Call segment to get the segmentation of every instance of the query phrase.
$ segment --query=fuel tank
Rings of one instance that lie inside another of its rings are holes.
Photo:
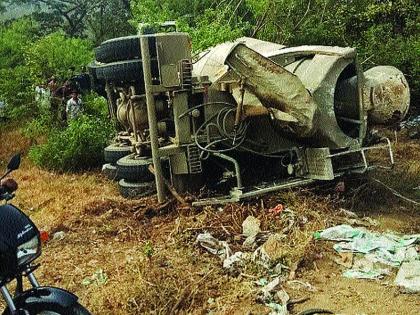
[[[10,276],[14,272],[13,268],[17,268],[17,247],[29,241],[40,233],[34,223],[20,210],[12,205],[8,204],[0,206],[0,279]]]

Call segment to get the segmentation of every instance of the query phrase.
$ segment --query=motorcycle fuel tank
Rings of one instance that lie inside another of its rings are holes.
[[[17,251],[19,246],[38,236],[39,232],[34,223],[20,210],[12,205],[0,205],[0,281],[7,277],[14,276],[12,275],[18,271],[18,262]],[[32,260],[40,255],[40,249],[37,253]]]

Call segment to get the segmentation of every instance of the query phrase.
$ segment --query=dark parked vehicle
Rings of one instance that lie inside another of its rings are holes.
[[[89,315],[90,313],[82,306],[78,302],[78,297],[71,293],[59,288],[41,286],[38,282],[34,274],[39,265],[33,264],[34,260],[41,255],[41,247],[40,232],[32,221],[20,209],[6,202],[14,198],[14,192],[17,188],[17,184],[13,180],[9,179],[7,184],[0,185],[0,200],[4,200],[7,204],[0,206],[0,291],[3,298],[7,305],[4,315],[53,315],[57,314],[68,315]],[[8,164],[6,173],[0,179],[1,181],[10,173],[18,168],[20,164],[20,155],[15,155]],[[16,280],[16,290],[13,297],[7,287],[13,280]],[[28,290],[23,290],[23,280],[24,276],[28,279],[32,287]]]

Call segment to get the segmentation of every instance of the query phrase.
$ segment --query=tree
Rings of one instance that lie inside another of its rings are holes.
[[[134,0],[132,3],[133,18],[131,22],[134,26],[140,23],[151,23],[162,22],[170,20],[176,20],[181,31],[189,32],[193,40],[193,50],[199,51],[222,42],[234,39],[249,33],[250,25],[244,18],[247,14],[243,0],[228,1],[196,0],[180,0],[176,1],[166,0]]]
[[[27,51],[25,57],[25,63],[28,69],[32,84],[44,84],[46,80],[53,75],[63,79],[69,78],[73,73],[73,68],[77,73],[93,59],[92,44],[87,40],[76,38],[68,38],[61,32],[56,32],[41,38],[30,46]]]
[[[7,25],[0,25],[0,100],[6,103],[7,107],[7,115],[11,117],[15,117],[19,116],[29,108],[27,105],[31,103],[31,83],[28,76],[28,69],[25,65],[25,53],[28,48],[37,37],[37,25],[28,19],[22,19],[13,22]]]
[[[87,34],[97,46],[99,44],[104,40],[121,36],[136,34],[136,29],[130,25],[128,21],[132,18],[129,1],[117,0],[111,1],[99,1],[97,9],[89,13],[86,18]]]
[[[27,48],[36,37],[37,29],[37,25],[29,19],[20,19],[8,25],[4,25],[0,26],[0,69],[8,69],[16,67],[24,62],[24,54]]]
[[[18,0],[13,3],[30,3],[38,6],[38,12],[33,14],[34,18],[38,21],[47,34],[53,31],[62,30],[71,37],[89,37],[96,43],[111,37],[125,35],[134,31],[127,22],[131,15],[129,3],[125,0]]]
[[[140,22],[160,22],[166,20],[177,20],[181,30],[190,32],[193,40],[193,48],[199,51],[221,42],[243,36],[249,36],[290,46],[307,45],[333,45],[358,47],[359,59],[364,63],[364,69],[379,64],[386,64],[395,66],[403,71],[408,79],[412,90],[414,104],[420,92],[420,60],[419,56],[420,46],[420,7],[415,0],[255,0],[132,0],[133,24]]]

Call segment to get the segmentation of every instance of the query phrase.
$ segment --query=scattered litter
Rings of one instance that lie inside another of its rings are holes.
[[[206,232],[198,235],[196,240],[201,246],[214,255],[218,255],[223,262],[223,268],[233,271],[235,267],[239,267],[242,266],[244,261],[250,259],[251,254],[247,253],[240,252],[240,251],[232,254],[232,252],[227,242],[218,240],[219,239],[214,238],[210,233]]]
[[[420,246],[419,248],[412,246],[414,247],[408,247],[410,248],[406,249],[405,254],[404,262],[410,262],[418,259],[419,258]]]
[[[410,117],[410,118],[406,120],[401,122],[400,125],[401,128],[407,128],[420,127],[420,115],[418,116]]]
[[[256,236],[250,236],[248,237],[247,237],[243,243],[242,247],[243,245],[246,248],[253,248],[254,245],[256,240]]]
[[[416,261],[408,262],[403,263],[397,275],[395,280],[395,284],[401,288],[404,292],[411,293],[416,293],[420,292],[420,261]]]
[[[290,298],[286,291],[283,289],[276,291],[276,293],[274,299],[280,303],[281,303],[281,305],[287,306],[289,301],[290,301]]]
[[[224,241],[220,241],[213,237],[210,233],[206,232],[198,235],[196,241],[204,248],[211,253],[215,255],[217,255],[223,260],[231,256],[231,251],[229,245]]]
[[[288,269],[287,266],[282,265],[284,264],[278,263],[277,263],[275,267],[274,267],[272,271],[273,271],[273,273],[278,275],[282,274],[283,270]]]
[[[344,215],[345,216],[349,218],[357,218],[359,217],[355,212],[341,208],[339,209],[339,213]]]
[[[94,284],[98,286],[100,286],[106,284],[108,280],[108,276],[107,275],[102,269],[97,269],[94,274],[90,277],[85,278],[82,282],[82,284],[86,286]]]
[[[246,255],[242,252],[237,252],[223,260],[223,268],[228,269],[232,269],[234,266],[239,264],[240,265],[243,261],[243,256]]]
[[[261,289],[259,296],[259,300],[264,302],[268,302],[273,300],[273,298],[272,293],[278,289],[280,285],[280,279],[281,278],[277,277],[270,282]]]
[[[255,283],[260,286],[266,286],[268,284],[268,280],[265,278],[260,278],[262,279],[258,279]]]
[[[419,126],[415,126],[417,127],[410,128],[408,134],[409,138],[412,139],[419,139],[420,137],[420,130]]]
[[[313,286],[308,282],[301,281],[297,280],[289,280],[291,281],[287,281],[287,285],[293,289],[298,289],[303,288],[311,292],[316,292],[317,290],[317,288]]]
[[[390,275],[390,270],[386,268],[381,268],[371,260],[365,257],[356,260],[352,268],[344,272],[343,276],[347,278],[370,279],[381,279],[386,275]]]
[[[277,303],[271,302],[272,303],[268,303],[265,305],[271,309],[271,312],[268,314],[271,315],[285,315],[289,314],[287,310],[287,305],[282,305]]]
[[[309,221],[309,220],[306,216],[302,216],[300,219],[300,223],[303,225],[307,224]]]
[[[271,267],[271,263],[270,258],[265,251],[263,247],[264,246],[261,246],[257,248],[252,255],[252,261],[257,264],[265,268],[265,269],[269,269]]]
[[[43,243],[47,242],[50,238],[50,236],[48,232],[46,231],[40,231],[40,238]]]
[[[343,273],[343,276],[347,278],[362,279],[368,279],[375,280],[379,279],[383,277],[383,275],[381,272],[373,270],[365,271],[359,270],[355,270],[351,269],[346,271]]]
[[[265,285],[261,290],[256,299],[264,304],[271,309],[270,315],[288,315],[287,304],[290,299],[289,295],[283,289],[280,284],[281,282],[280,277],[276,277],[270,282]],[[264,278],[259,282],[264,283],[268,281]]]
[[[53,234],[53,240],[56,241],[60,241],[64,239],[66,235],[66,233],[62,231],[60,231]]]
[[[368,227],[375,226],[379,226],[379,222],[376,220],[369,217],[365,217],[361,219],[359,219],[353,218],[344,220],[347,221],[345,222],[351,225],[361,226]]]
[[[353,253],[349,252],[351,253],[339,253],[339,258],[334,259],[334,261],[338,264],[347,268],[351,268],[353,265]]]
[[[314,237],[316,239],[322,239],[338,241],[350,241],[350,240],[364,232],[363,232],[348,225],[340,225],[338,226],[332,227],[325,230],[321,232],[315,232]]]
[[[273,213],[273,214],[277,215],[283,212],[284,208],[285,209],[283,205],[281,204],[279,204],[274,207],[269,209],[269,213]]]
[[[363,255],[362,259],[355,260],[353,266],[342,274],[349,278],[378,279],[390,273],[389,269],[385,268],[381,268],[378,264],[399,268],[402,264],[405,265],[412,262],[417,263],[420,259],[420,255],[415,244],[420,242],[420,235],[406,235],[400,236],[390,233],[382,233],[371,232],[363,228],[354,228],[348,225],[339,225],[314,234],[314,239],[321,239],[339,241],[332,247],[339,253],[354,253]],[[419,275],[420,273],[420,267],[417,267]],[[420,284],[420,274],[418,280]]]
[[[249,216],[243,221],[242,226],[243,230],[243,234],[246,238],[243,245],[249,247],[253,245],[256,239],[256,236],[261,232],[260,225],[261,224],[260,220],[252,216]]]

